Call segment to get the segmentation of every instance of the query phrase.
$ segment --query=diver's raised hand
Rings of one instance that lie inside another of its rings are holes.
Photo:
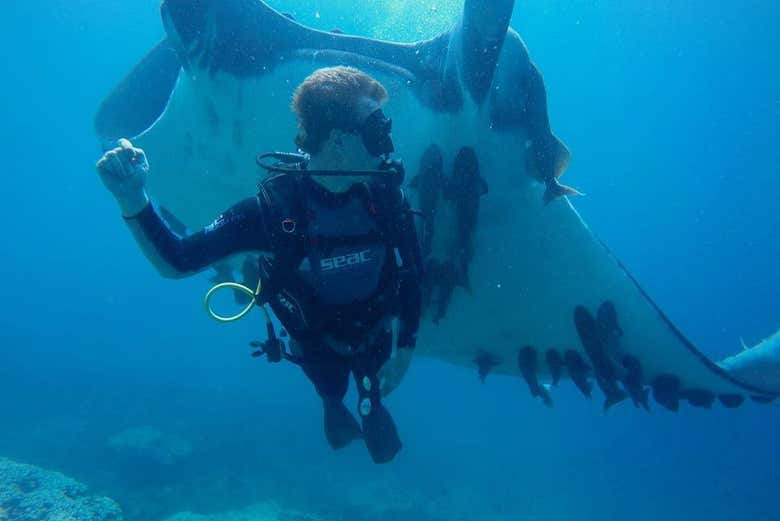
[[[149,164],[142,149],[134,147],[128,139],[119,139],[119,146],[105,153],[96,165],[99,176],[108,190],[113,194],[119,204],[124,216],[129,217],[136,215],[142,211],[149,202],[145,189],[146,180],[149,173]]]
[[[398,348],[396,352],[395,356],[388,360],[381,368],[378,375],[380,383],[380,389],[382,396],[387,396],[399,386],[405,375],[410,365],[412,357],[413,350],[408,348]]]

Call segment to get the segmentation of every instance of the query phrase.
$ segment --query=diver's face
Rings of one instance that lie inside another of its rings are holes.
[[[328,139],[323,143],[319,152],[312,156],[312,161],[324,162],[331,166],[327,169],[350,170],[363,170],[375,168],[379,158],[371,153],[366,147],[361,136],[355,132],[338,129],[333,129]]]
[[[391,122],[382,112],[379,104],[368,98],[362,98],[358,104],[358,124],[349,129],[334,129],[316,154],[312,154],[309,166],[310,170],[375,170],[380,157],[393,151],[393,144],[390,136]],[[364,176],[347,176],[331,177],[314,175],[315,180],[333,191],[342,191],[347,189],[354,183],[364,181]]]
[[[315,170],[373,170],[377,168],[378,157],[371,155],[366,148],[360,136],[352,132],[336,129],[331,132],[329,139],[323,143],[318,154],[312,154],[308,169]],[[313,179],[332,192],[342,192],[347,190],[354,184],[365,180],[364,176],[322,176],[312,175]]]
[[[311,154],[312,163],[329,165],[327,169],[357,170],[373,168],[381,156],[393,152],[394,148],[390,132],[392,123],[383,113],[379,104],[373,100],[363,97],[357,104],[357,120],[352,128],[333,129],[328,138],[322,143],[318,152]]]

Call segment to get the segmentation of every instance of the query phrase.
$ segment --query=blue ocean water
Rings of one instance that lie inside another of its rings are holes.
[[[139,253],[93,169],[100,152],[91,119],[101,98],[163,34],[155,0],[49,0],[5,5],[0,20],[0,56],[5,80],[0,87],[0,126],[5,152],[2,259],[4,296],[0,316],[0,456],[61,471],[116,499],[130,520],[158,520],[184,509],[207,514],[247,507],[268,499],[289,502],[339,520],[390,519],[408,503],[429,505],[418,519],[436,519],[430,511],[465,520],[707,519],[715,521],[780,519],[774,484],[780,479],[774,433],[780,425],[777,406],[643,414],[625,406],[604,415],[598,403],[585,401],[566,385],[556,393],[556,409],[545,410],[516,379],[496,377],[481,386],[474,371],[419,359],[390,403],[406,447],[392,466],[374,467],[361,446],[333,454],[322,439],[320,406],[307,381],[292,367],[270,367],[246,357],[245,339],[257,336],[253,321],[226,327],[210,322],[201,309],[205,280],[162,281]],[[777,205],[780,126],[779,3],[768,1],[569,1],[517,0],[513,21],[546,79],[553,129],[572,149],[574,160],[564,180],[589,194],[574,201],[586,221],[630,269],[678,326],[712,358],[719,359],[775,330],[780,320],[780,237]],[[270,4],[315,27],[404,40],[430,37],[455,22],[461,2],[365,1],[357,14],[354,1],[284,0]],[[193,454],[172,464],[152,458],[122,458],[109,446],[112,435],[144,425],[189,442]]]

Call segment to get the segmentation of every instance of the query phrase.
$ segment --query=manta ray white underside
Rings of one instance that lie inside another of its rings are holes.
[[[533,393],[549,401],[544,383],[568,376],[587,395],[594,380],[605,393],[608,406],[628,396],[637,404],[646,405],[649,390],[663,406],[676,410],[681,399],[706,408],[717,400],[730,407],[740,405],[747,396],[764,403],[780,393],[778,380],[750,381],[750,371],[729,372],[709,360],[677,330],[585,224],[566,197],[544,204],[543,195],[555,176],[526,171],[527,156],[540,154],[539,126],[527,121],[499,128],[493,109],[502,88],[514,99],[528,98],[527,83],[514,84],[510,79],[518,68],[534,70],[521,41],[511,28],[491,67],[490,94],[476,102],[464,42],[469,36],[469,14],[480,7],[480,2],[467,2],[463,20],[436,45],[418,46],[418,53],[435,47],[441,71],[463,95],[458,106],[441,108],[421,94],[420,73],[411,70],[388,48],[361,47],[354,36],[326,35],[312,43],[262,48],[271,64],[249,70],[233,66],[247,57],[225,43],[285,41],[285,30],[318,32],[301,27],[257,1],[193,2],[186,17],[187,1],[164,2],[163,13],[169,38],[156,52],[169,54],[157,60],[175,64],[176,69],[161,81],[171,93],[134,141],[146,150],[152,169],[148,188],[155,202],[170,211],[190,229],[201,228],[235,202],[254,193],[263,173],[254,165],[257,152],[291,149],[296,130],[289,104],[292,90],[317,67],[339,63],[362,66],[385,85],[391,97],[385,112],[393,118],[396,155],[405,161],[408,179],[414,177],[425,148],[435,144],[441,152],[444,173],[451,172],[456,153],[464,147],[474,148],[489,192],[480,199],[478,221],[474,234],[474,255],[468,267],[469,288],[455,287],[444,315],[435,325],[428,310],[418,337],[418,354],[478,368],[483,376],[490,372],[521,375]],[[148,102],[148,95],[134,97],[132,83],[154,74],[141,64],[107,101],[98,116],[98,131],[106,141],[141,128],[123,127],[121,119],[149,108],[132,106]],[[436,230],[429,257],[446,259],[452,247],[457,209],[452,201],[440,199],[432,226]],[[251,36],[252,27],[229,32],[238,12],[248,11],[281,27]],[[408,195],[414,201],[420,191],[409,188]],[[551,154],[565,154],[562,146]]]

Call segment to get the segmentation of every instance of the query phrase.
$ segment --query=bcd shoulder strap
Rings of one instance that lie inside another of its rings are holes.
[[[307,216],[305,211],[302,187],[296,175],[290,174],[279,174],[268,178],[259,185],[259,196],[264,210],[264,218],[266,230],[271,244],[270,252],[273,256],[273,261],[261,255],[260,264],[261,275],[264,279],[264,293],[267,298],[279,289],[273,287],[275,282],[279,281],[281,272],[299,264],[305,253],[306,243]]]
[[[365,184],[369,195],[370,211],[374,216],[384,237],[384,242],[393,246],[398,246],[401,240],[402,231],[408,210],[404,193],[400,187],[394,184],[375,183],[371,184]]]

